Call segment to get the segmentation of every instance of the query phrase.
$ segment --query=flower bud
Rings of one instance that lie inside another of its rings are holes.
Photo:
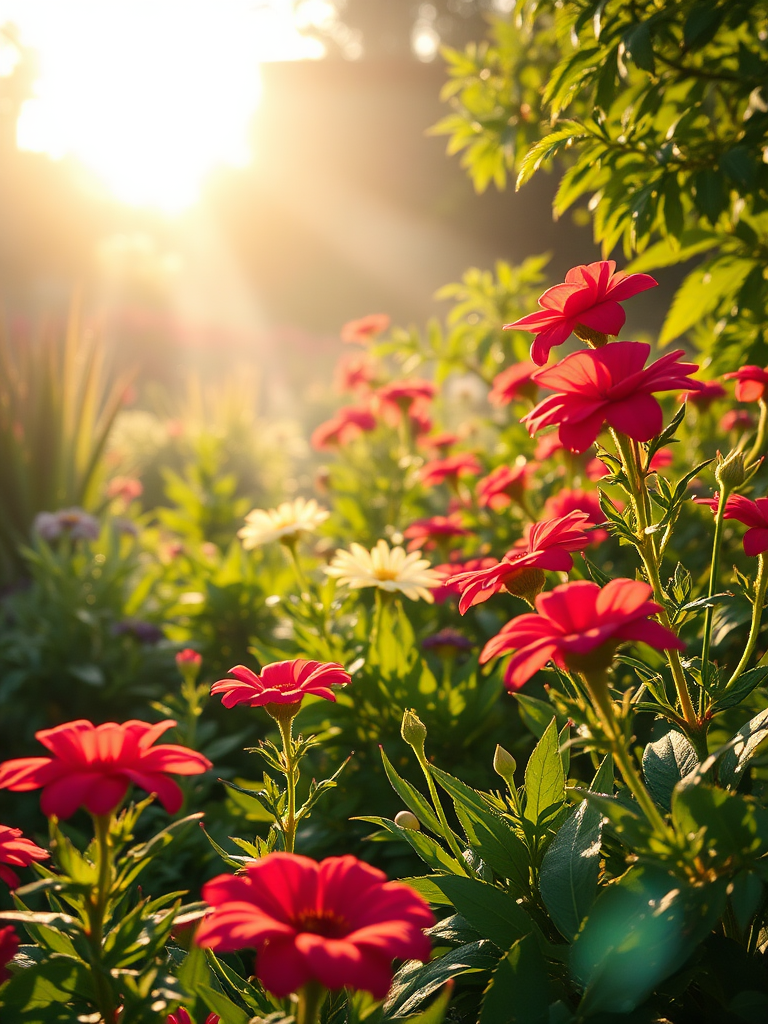
[[[741,486],[745,480],[744,454],[740,449],[734,449],[724,459],[719,451],[715,468],[715,478],[721,488],[731,491]]]
[[[397,813],[394,819],[395,824],[402,828],[409,829],[415,831],[421,831],[421,826],[419,820],[411,811],[404,810]]]
[[[202,656],[196,651],[190,648],[185,648],[177,653],[175,657],[176,664],[181,674],[185,681],[191,684],[195,683],[201,668],[202,660]]]
[[[401,727],[401,734],[406,743],[413,748],[418,757],[423,757],[424,753],[424,747],[427,734],[427,729],[412,709],[406,709],[403,716]]]
[[[516,760],[505,748],[497,744],[493,761],[493,767],[495,771],[508,785],[513,786],[514,774],[516,767]]]

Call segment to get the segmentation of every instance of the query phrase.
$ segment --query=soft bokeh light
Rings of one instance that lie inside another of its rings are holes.
[[[324,49],[319,41],[301,35],[294,24],[291,0],[255,3],[250,0],[0,0],[0,24],[11,22],[18,28],[21,42],[36,52],[39,69],[33,96],[23,104],[16,137],[21,148],[45,153],[54,158],[73,157],[121,201],[175,212],[195,202],[206,176],[216,165],[243,166],[251,161],[250,126],[261,96],[260,62],[322,57]]]

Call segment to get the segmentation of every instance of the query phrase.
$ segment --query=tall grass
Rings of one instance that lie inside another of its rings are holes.
[[[106,370],[104,350],[94,333],[81,329],[78,299],[73,300],[64,336],[48,328],[32,339],[12,340],[6,330],[0,331],[0,578],[5,584],[15,579],[21,565],[17,552],[19,543],[27,540],[37,512],[73,506],[92,507],[97,503],[98,473],[106,441],[132,375],[127,372],[111,380]]]

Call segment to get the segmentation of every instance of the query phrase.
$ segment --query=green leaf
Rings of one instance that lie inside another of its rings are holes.
[[[385,1018],[402,1017],[415,1010],[435,991],[449,981],[463,974],[492,971],[498,961],[498,952],[493,945],[486,940],[480,940],[451,951],[425,965],[418,961],[408,961],[396,974],[384,1007]]]
[[[453,983],[451,978],[446,984],[438,996],[430,1006],[425,1010],[412,1017],[408,1017],[408,1024],[442,1024],[446,1015],[453,990]]]
[[[736,784],[759,747],[768,737],[768,709],[765,709],[752,719],[736,733],[731,741],[733,745],[724,754],[719,764],[718,775],[719,781],[724,785],[732,786]]]
[[[659,739],[647,745],[643,751],[642,765],[646,783],[655,801],[668,810],[670,806],[674,789],[678,782],[693,771],[699,766],[699,760],[695,750],[688,739],[680,732],[671,728]]]
[[[742,674],[733,686],[715,698],[710,708],[711,713],[719,712],[738,705],[758,686],[762,685],[768,678],[768,666],[759,666]]]
[[[46,1007],[52,1004],[67,1003],[76,998],[93,1002],[95,997],[90,971],[84,962],[64,956],[58,956],[27,968],[14,976],[1,990],[0,998],[6,1007],[22,1007],[27,1011]]]
[[[400,777],[387,757],[383,747],[381,747],[381,756],[385,771],[390,783],[407,808],[416,816],[422,825],[426,827],[436,835],[443,837],[443,828],[427,800],[406,780]]]
[[[514,898],[498,887],[476,879],[456,876],[441,876],[434,879],[435,883],[448,898],[456,909],[480,935],[491,941],[501,949],[509,949],[513,942],[534,930],[534,923]]]
[[[478,1024],[547,1024],[549,1017],[549,1005],[553,998],[552,989],[545,960],[534,937],[529,935],[517,940],[497,967],[485,992]]]
[[[617,883],[604,889],[596,901],[572,948],[571,967],[575,979],[585,990],[579,1008],[580,1018],[598,1014],[628,1014],[641,1004],[661,982],[679,969],[709,932],[725,908],[727,881],[722,880],[710,885],[697,887],[682,885],[678,879],[656,867],[642,865],[633,867]]]
[[[726,13],[726,5],[719,6],[717,0],[702,0],[702,2],[695,3],[691,9],[686,20],[683,31],[683,44],[686,50],[695,50],[704,46],[713,39]]]
[[[629,272],[645,272],[683,262],[700,253],[716,247],[722,239],[719,235],[707,230],[697,228],[682,232],[678,242],[670,239],[665,239],[648,248],[645,252],[629,263],[626,269]]]
[[[634,27],[627,32],[624,37],[625,50],[637,66],[643,70],[654,72],[654,58],[650,26],[646,21]]]
[[[659,345],[664,345],[675,339],[700,322],[703,317],[715,311],[721,305],[731,301],[754,265],[752,260],[725,256],[706,262],[688,275],[676,294],[660,334]]]
[[[541,738],[555,715],[552,706],[547,702],[516,691],[513,695],[520,707],[521,716],[524,722],[537,739]]]
[[[565,777],[559,747],[557,724],[554,718],[550,724],[532,753],[525,770],[525,800],[523,812],[524,818],[534,824],[539,830],[555,818],[565,802]]]
[[[572,121],[559,122],[559,126],[555,131],[551,132],[528,149],[522,161],[515,188],[519,190],[543,164],[549,162],[560,150],[571,146],[574,142],[588,138],[588,135],[578,122]]]
[[[202,984],[197,987],[197,993],[206,1005],[209,1010],[219,1015],[221,1019],[221,1024],[249,1024],[250,1016],[225,995],[206,984]]]
[[[408,843],[425,863],[434,870],[445,870],[455,873],[464,873],[464,866],[460,864],[435,841],[423,833],[412,829],[402,828],[393,821],[377,816],[360,816],[353,820],[366,821],[378,825],[396,837],[402,839]]]
[[[728,197],[724,175],[721,171],[710,168],[706,168],[696,173],[694,177],[694,201],[697,209],[714,225],[728,204]]]
[[[721,168],[725,173],[740,189],[744,190],[752,188],[755,182],[757,168],[750,149],[746,145],[742,144],[734,147],[722,155],[719,162]]]

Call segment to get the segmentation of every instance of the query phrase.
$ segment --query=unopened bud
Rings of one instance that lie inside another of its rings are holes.
[[[497,774],[502,778],[511,786],[513,785],[514,773],[516,769],[516,760],[507,750],[500,745],[497,744],[493,761],[493,767]]]
[[[403,716],[401,727],[401,734],[406,743],[413,748],[418,757],[423,757],[425,741],[427,734],[427,729],[412,709],[406,709]]]
[[[724,458],[718,453],[715,469],[715,479],[722,488],[731,491],[741,486],[745,480],[744,454],[741,450],[735,449]]]
[[[399,827],[415,831],[421,831],[421,826],[419,820],[411,811],[403,810],[396,815],[394,821]]]

